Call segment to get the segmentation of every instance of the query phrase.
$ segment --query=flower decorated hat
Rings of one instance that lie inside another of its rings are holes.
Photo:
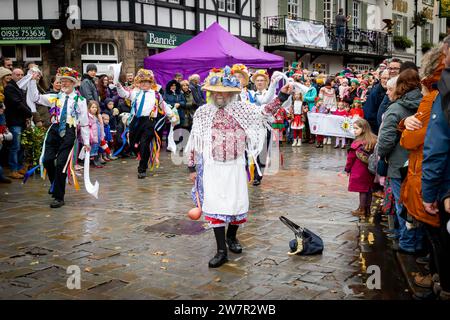
[[[60,79],[66,79],[70,80],[76,84],[79,82],[80,78],[78,71],[69,67],[60,67],[57,71],[57,78]]]
[[[242,64],[236,64],[231,67],[231,75],[234,75],[238,73],[243,75],[245,80],[245,82],[244,86],[248,85],[249,79],[249,72],[246,66]]]
[[[252,80],[254,84],[255,82],[257,77],[262,76],[264,77],[267,83],[271,82],[268,74],[266,70],[260,69],[261,70],[257,70],[252,76]]]
[[[223,69],[213,68],[210,72],[208,77],[205,80],[202,89],[206,91],[215,92],[226,92],[239,93],[241,92],[240,83],[236,77],[231,74],[231,69],[228,65]]]
[[[137,84],[144,81],[153,82],[154,82],[154,75],[152,71],[150,70],[141,68],[138,71],[135,78],[135,83]]]

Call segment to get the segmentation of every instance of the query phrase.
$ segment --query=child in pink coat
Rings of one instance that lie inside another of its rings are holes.
[[[358,216],[364,216],[370,214],[370,209],[372,194],[372,188],[375,176],[368,171],[368,159],[373,150],[377,140],[377,137],[371,131],[370,125],[365,119],[357,118],[353,124],[356,138],[349,149],[345,171],[350,177],[348,190],[351,192],[359,192],[359,199],[360,201],[359,208],[352,212],[353,215]]]

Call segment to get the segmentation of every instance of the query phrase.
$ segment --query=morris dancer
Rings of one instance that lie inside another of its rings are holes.
[[[258,106],[237,101],[238,96],[241,92],[239,81],[232,75],[229,66],[222,71],[214,69],[206,80],[203,89],[210,92],[213,103],[204,105],[197,110],[194,116],[192,131],[186,149],[186,153],[189,157],[190,179],[195,182],[194,193],[198,189],[205,219],[213,226],[217,245],[217,253],[209,262],[209,268],[216,268],[228,261],[227,254],[227,243],[230,250],[235,253],[242,253],[242,248],[236,236],[239,225],[246,222],[249,208],[247,178],[244,152],[255,159],[262,150],[266,139],[267,129],[271,127],[267,117],[275,113],[287,99],[292,90],[293,85],[289,84],[282,88],[278,98],[264,106]],[[225,229],[226,224],[229,224],[226,234]],[[196,168],[199,173],[197,177]]]
[[[40,77],[40,73],[33,73],[29,88],[34,103],[50,107],[52,125],[50,127],[45,138],[42,159],[43,164],[48,173],[49,178],[52,184],[49,191],[54,200],[50,205],[51,208],[58,208],[64,205],[64,201],[67,173],[65,172],[72,150],[77,142],[76,135],[78,125],[81,129],[82,139],[86,152],[90,152],[89,135],[89,124],[86,100],[73,89],[79,83],[79,75],[76,70],[66,67],[58,68],[57,77],[61,82],[61,92],[58,94],[52,94],[40,95],[37,88],[36,82]]]
[[[153,72],[145,69],[140,69],[137,74],[135,81],[136,88],[131,92],[124,89],[120,83],[116,84],[119,95],[123,98],[130,99],[132,103],[131,113],[132,119],[129,126],[130,130],[129,140],[131,148],[135,148],[139,143],[140,160],[138,168],[138,179],[145,179],[151,154],[152,153],[152,162],[158,165],[159,161],[158,157],[161,144],[161,140],[157,132],[157,125],[162,127],[166,114],[172,123],[179,121],[172,110],[164,101],[158,92],[153,89],[155,84]]]
[[[268,88],[270,80],[269,76],[266,70],[257,70],[252,76],[252,81],[255,85],[257,91],[250,90],[248,93],[250,102],[256,104],[257,106],[261,106],[271,101],[275,98],[275,92],[278,81],[274,80],[270,85],[269,90]],[[260,185],[262,180],[263,176],[259,174],[256,165],[253,170],[254,179],[253,181],[253,185],[256,186]],[[269,147],[271,135],[271,130],[267,130],[267,150]],[[264,167],[264,165],[261,161],[260,156],[258,156],[257,159],[258,164],[260,167]]]

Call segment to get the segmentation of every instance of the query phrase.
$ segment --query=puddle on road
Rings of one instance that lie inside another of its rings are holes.
[[[149,226],[144,229],[147,232],[164,233],[178,235],[197,235],[205,231],[204,222],[200,221],[196,221],[176,219],[172,218],[173,219],[168,219],[162,222]]]

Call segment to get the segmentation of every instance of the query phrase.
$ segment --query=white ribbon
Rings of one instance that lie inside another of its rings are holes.
[[[296,92],[299,92],[303,94],[303,95],[308,92],[311,88],[312,87],[308,87],[300,83],[294,81],[294,79],[292,78],[287,77],[287,75],[281,72],[277,71],[275,71],[272,76],[271,80],[274,81],[279,81],[283,79],[286,83],[287,84],[291,84],[293,85]]]
[[[89,170],[90,166],[90,157],[88,153],[87,155],[84,146],[80,152],[79,158],[82,159],[84,158],[84,182],[86,190],[86,191],[97,199],[98,199],[99,184],[98,181],[95,181],[95,185],[92,185],[91,181],[90,180]]]
[[[167,145],[167,150],[172,151],[170,152],[176,153],[177,146],[174,140],[174,133],[173,126],[171,125],[169,134],[167,138],[168,146]]]

